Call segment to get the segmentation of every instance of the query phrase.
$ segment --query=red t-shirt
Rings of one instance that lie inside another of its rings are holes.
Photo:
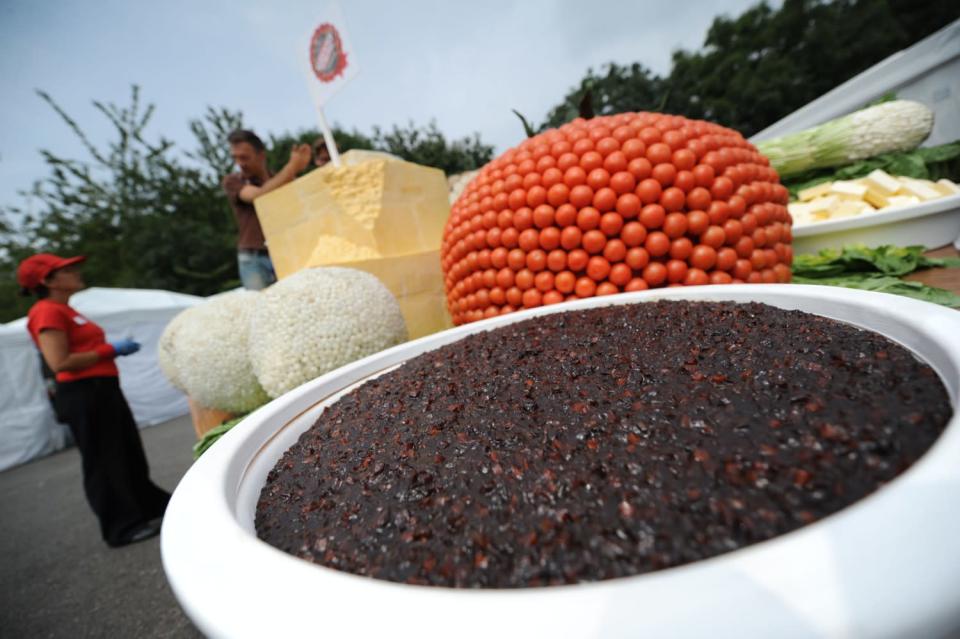
[[[69,353],[92,351],[99,345],[105,344],[105,334],[100,327],[77,312],[66,304],[45,299],[41,299],[32,306],[28,314],[27,328],[33,340],[39,348],[39,335],[42,330],[50,329],[63,331],[67,337]],[[118,369],[112,359],[101,359],[89,367],[79,370],[57,372],[56,377],[57,381],[66,382],[93,377],[118,377]]]

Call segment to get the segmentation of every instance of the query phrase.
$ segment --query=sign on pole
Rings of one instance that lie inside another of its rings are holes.
[[[326,120],[323,109],[330,98],[358,73],[359,69],[340,7],[336,2],[330,2],[320,14],[317,22],[302,41],[297,54],[303,62],[306,76],[318,115],[319,124],[334,166],[340,166],[340,158],[330,127]]]

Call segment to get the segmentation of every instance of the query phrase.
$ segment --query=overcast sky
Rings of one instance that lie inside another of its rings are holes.
[[[202,116],[208,104],[243,111],[247,125],[261,133],[281,133],[315,126],[316,120],[293,41],[314,24],[323,1],[167,0],[163,2],[136,0],[0,0],[0,205],[23,204],[16,192],[48,174],[37,150],[45,148],[69,157],[86,159],[82,148],[56,114],[35,95],[36,88],[49,92],[98,144],[110,139],[110,125],[90,104],[94,100],[127,105],[131,83],[141,85],[143,101],[157,105],[148,133],[171,138],[182,148],[193,148],[188,120]],[[715,15],[738,15],[756,0],[536,1],[490,2],[340,0],[361,72],[327,107],[327,118],[343,127],[369,132],[372,127],[435,120],[446,136],[457,138],[477,132],[500,152],[520,141],[523,133],[513,107],[537,122],[581,79],[587,67],[638,61],[664,75],[669,71],[672,50],[699,48]]]

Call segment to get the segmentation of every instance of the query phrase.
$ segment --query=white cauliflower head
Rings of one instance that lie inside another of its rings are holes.
[[[248,354],[248,339],[251,316],[262,294],[254,291],[234,291],[212,297],[200,304],[184,311],[171,322],[164,334],[170,345],[166,348],[161,337],[161,365],[173,384],[182,389],[200,405],[233,413],[249,412],[267,402],[269,398],[254,374]]]
[[[331,370],[407,340],[407,329],[397,301],[386,287],[374,276],[359,270],[337,267],[303,269],[261,292],[261,301],[254,310],[250,330],[250,359],[258,380],[271,397],[276,397]]]

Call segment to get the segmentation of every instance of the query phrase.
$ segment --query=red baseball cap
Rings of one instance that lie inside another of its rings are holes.
[[[53,271],[85,260],[86,256],[78,256],[66,258],[47,253],[40,253],[25,259],[18,265],[17,276],[19,285],[25,289],[31,290],[42,284],[43,280]]]

